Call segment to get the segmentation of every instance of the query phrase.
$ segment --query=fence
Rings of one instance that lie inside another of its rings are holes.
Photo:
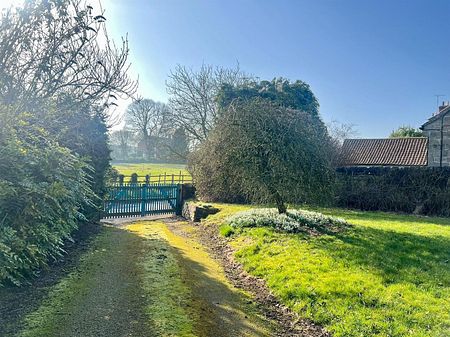
[[[171,184],[171,185],[175,184],[179,184],[192,183],[192,176],[187,174],[182,174],[181,172],[178,174],[167,174],[167,173],[155,175],[148,174],[144,176],[140,176],[136,174],[130,175],[119,175],[112,179],[111,183],[114,184],[137,183],[156,184]]]

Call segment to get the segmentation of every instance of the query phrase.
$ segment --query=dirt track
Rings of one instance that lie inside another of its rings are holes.
[[[0,326],[6,327],[0,336],[101,336],[274,336],[277,325],[263,316],[249,295],[231,285],[219,263],[210,256],[202,245],[194,239],[195,235],[191,235],[196,229],[186,223],[174,223],[167,220],[168,225],[158,221],[149,221],[104,227],[71,264],[66,266],[66,271],[54,277],[51,272],[43,277],[56,278],[53,282],[41,284],[42,288],[36,290],[31,286],[16,292],[3,289],[0,293],[0,302],[7,303],[9,312],[16,310],[16,315],[2,315]],[[41,293],[26,308],[19,304],[24,295],[33,297],[35,290]],[[175,234],[170,228],[178,228]]]

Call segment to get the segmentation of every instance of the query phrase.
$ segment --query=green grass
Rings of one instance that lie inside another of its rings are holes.
[[[311,237],[304,234],[285,234],[266,228],[245,229],[236,233],[231,237],[230,242],[236,249],[236,257],[248,272],[265,280],[273,292],[281,301],[304,317],[309,318],[325,327],[336,336],[422,336],[439,337],[450,336],[450,219],[417,217],[376,212],[365,212],[331,209],[314,209],[327,214],[344,218],[354,226],[338,234]],[[223,210],[206,221],[220,223],[226,216],[250,207],[231,205],[215,205]]]
[[[230,225],[228,224],[223,224],[219,227],[219,231],[222,236],[227,237],[228,237],[234,234],[235,233],[235,229]]]
[[[113,164],[113,167],[117,169],[119,173],[128,176],[136,172],[140,176],[144,176],[148,174],[155,175],[159,175],[165,173],[169,175],[173,174],[178,175],[178,174],[189,175],[189,173],[186,169],[186,166],[182,164],[154,164],[150,163],[130,164],[119,164]]]

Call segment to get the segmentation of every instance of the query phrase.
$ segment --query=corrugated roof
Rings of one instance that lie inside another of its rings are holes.
[[[428,139],[424,137],[411,137],[409,138],[366,139],[347,139],[344,141],[340,156],[340,166],[426,166],[428,153]]]

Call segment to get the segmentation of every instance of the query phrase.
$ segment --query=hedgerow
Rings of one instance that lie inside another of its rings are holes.
[[[93,194],[90,188],[87,173],[88,167],[84,161],[53,140],[46,131],[34,124],[30,114],[14,114],[10,108],[0,105],[0,269],[0,284],[9,283],[19,285],[29,276],[35,273],[49,261],[57,259],[63,252],[63,244],[78,225],[79,221],[86,219],[79,211],[80,207],[91,204]]]
[[[374,211],[378,210],[396,212],[413,213],[430,216],[450,216],[450,168],[446,167],[441,168],[437,167],[350,167],[348,168],[338,168],[337,175],[336,205],[340,207]]]
[[[103,15],[95,15],[93,7],[81,0],[29,0],[22,4],[0,12],[0,153],[0,284],[7,282],[19,284],[29,275],[37,272],[42,266],[62,253],[63,243],[83,219],[93,220],[99,217],[98,207],[106,191],[105,176],[109,168],[110,153],[108,142],[109,107],[114,106],[118,96],[123,97],[133,95],[137,83],[127,76],[128,41],[124,39],[118,48],[107,36]]]
[[[278,230],[291,233],[303,232],[313,230],[321,232],[334,231],[349,225],[345,220],[315,212],[303,210],[290,210],[283,214],[279,214],[275,208],[266,208],[264,209],[253,209],[237,213],[227,218],[224,222],[224,224],[235,228],[258,227],[269,227]]]

